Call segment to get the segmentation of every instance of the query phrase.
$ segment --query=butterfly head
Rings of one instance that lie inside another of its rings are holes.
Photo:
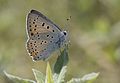
[[[65,31],[63,31],[64,36],[67,36],[67,32]]]
[[[64,40],[65,44],[68,44],[69,40],[67,31],[62,31],[62,32],[64,36]]]

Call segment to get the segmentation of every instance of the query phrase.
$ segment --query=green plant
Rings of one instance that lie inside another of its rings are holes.
[[[67,73],[67,68],[66,64],[68,63],[68,53],[66,49],[64,49],[61,53],[60,57],[59,55],[58,58],[54,66],[53,74],[49,63],[50,62],[47,62],[46,75],[46,76],[42,73],[39,71],[35,69],[32,69],[35,77],[36,81],[31,80],[27,79],[25,79],[15,76],[12,75],[7,73],[8,72],[4,71],[5,75],[14,82],[17,83],[91,83],[96,79],[99,74],[100,73],[94,73],[88,74],[84,76],[81,78],[72,78],[71,80],[67,81],[64,80],[66,71]]]

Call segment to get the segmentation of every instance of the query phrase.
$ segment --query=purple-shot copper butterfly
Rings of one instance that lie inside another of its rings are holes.
[[[63,31],[55,24],[45,16],[41,13],[35,10],[31,10],[27,16],[26,29],[28,38],[26,48],[27,46],[27,50],[29,54],[35,62],[36,61],[41,60],[45,60],[49,58],[53,52],[54,52],[67,44],[68,41],[67,38],[68,35],[66,31]]]

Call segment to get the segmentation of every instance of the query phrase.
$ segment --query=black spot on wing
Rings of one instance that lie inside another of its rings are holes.
[[[47,26],[47,29],[49,29],[49,26]]]
[[[42,26],[46,25],[44,24],[46,23],[42,23]]]
[[[34,26],[37,27],[37,25]]]
[[[35,34],[31,33],[31,37],[32,36]]]
[[[48,43],[46,41],[43,43]]]
[[[51,31],[56,32],[54,30]]]
[[[53,37],[54,36],[50,37],[53,38]]]
[[[35,24],[35,22],[32,23]]]
[[[49,37],[49,35],[46,36]]]

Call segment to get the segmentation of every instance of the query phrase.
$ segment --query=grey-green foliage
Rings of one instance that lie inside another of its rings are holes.
[[[92,83],[92,81],[96,79],[98,77],[99,73],[91,73],[86,75],[85,75],[81,78],[73,78],[69,81],[66,83]]]
[[[37,83],[35,81],[27,79],[20,78],[20,77],[9,74],[5,71],[4,70],[5,75],[15,83]]]
[[[44,74],[39,71],[35,69],[32,69],[36,80],[37,82],[38,83],[44,83],[45,78]]]
[[[62,51],[60,57],[59,55],[54,66],[54,73],[55,73],[59,74],[63,66],[67,65],[67,64],[69,60],[68,53],[68,49],[66,45],[66,48]]]
[[[49,61],[47,64],[46,74],[45,83],[54,83],[53,78],[53,76],[50,65],[49,66]]]
[[[60,74],[56,74],[56,72],[53,76],[54,80],[54,83],[60,83],[64,82],[65,74],[67,70],[67,66],[63,66],[62,70],[61,70]]]
[[[4,72],[7,77],[11,79],[14,83],[92,83],[92,81],[96,79],[98,77],[99,73],[94,73],[88,74],[84,76],[81,78],[73,78],[69,81],[65,82],[65,78],[64,80],[65,76],[65,74],[67,70],[67,66],[64,66],[60,72],[60,74],[56,74],[56,73],[53,74],[50,67],[49,62],[47,65],[46,76],[44,76],[44,74],[39,71],[35,69],[33,69],[34,77],[35,75],[36,82],[32,80],[26,79],[21,78],[16,76],[11,75],[5,72]]]

